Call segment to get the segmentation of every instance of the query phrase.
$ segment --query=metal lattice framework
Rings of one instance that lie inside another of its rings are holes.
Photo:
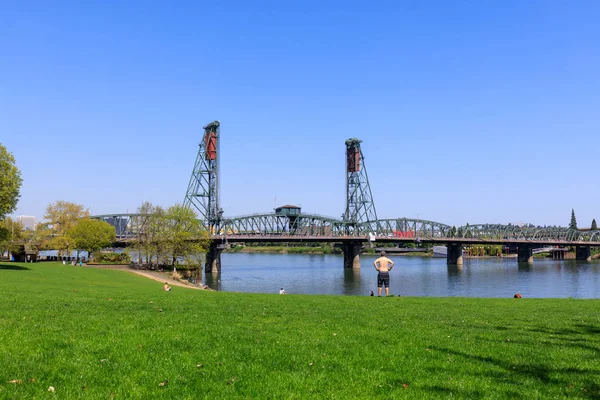
[[[353,138],[345,141],[346,147],[346,209],[343,217],[344,221],[349,223],[349,228],[358,223],[373,221],[377,221],[377,216],[363,156],[360,144],[363,141]]]
[[[114,227],[116,231],[116,239],[121,240],[131,238],[136,236],[142,229],[142,225],[140,222],[139,214],[109,214],[105,215],[95,215],[90,218],[101,220],[108,223]]]
[[[227,218],[223,220],[219,233],[229,235],[282,235],[307,236],[340,236],[345,235],[346,225],[343,221],[334,218],[317,215],[303,214],[292,219],[286,216],[278,215],[274,213],[267,213],[263,214],[256,214],[231,218]]]
[[[198,152],[184,201],[185,206],[193,206],[200,214],[200,219],[204,221],[206,226],[212,231],[218,228],[223,212],[219,205],[219,163],[220,155],[219,151],[220,133],[220,125],[219,121],[215,121],[203,127],[204,133]]]
[[[351,236],[365,237],[371,234],[381,238],[418,239],[442,239],[446,238],[489,239],[508,241],[516,241],[525,240],[533,242],[600,242],[600,230],[590,231],[580,231],[562,227],[521,227],[512,225],[492,224],[469,225],[458,228],[455,233],[450,226],[438,222],[416,219],[399,218],[401,219],[384,219],[357,224]],[[263,237],[285,235],[315,237],[348,237],[348,223],[335,218],[311,214],[303,214],[293,219],[273,213],[263,213],[222,219],[220,229],[212,234],[219,235],[237,235]],[[93,216],[93,218],[102,220],[114,226],[119,240],[133,238],[143,231],[148,216],[139,214],[109,214]]]
[[[458,228],[455,233],[450,230],[449,237],[481,239],[520,240],[541,241],[551,240],[556,241],[579,242],[596,242],[600,241],[600,231],[584,231],[571,229],[564,227],[542,227],[494,224],[480,224],[478,225],[468,225]]]
[[[428,220],[400,218],[398,219],[383,219],[367,222],[360,224],[360,232],[364,234],[372,233],[377,236],[381,236],[403,238],[412,238],[416,239],[423,238],[442,238],[447,237],[452,228],[448,225]]]
[[[224,218],[219,203],[219,160],[220,122],[214,121],[203,128],[204,132],[186,194],[184,205],[194,207],[213,236],[221,235],[262,238],[286,236],[329,239],[342,238],[365,238],[373,235],[379,238],[427,240],[442,242],[445,238],[454,241],[461,238],[472,240],[523,241],[590,243],[600,243],[600,230],[590,231],[574,230],[562,227],[541,227],[492,224],[468,225],[456,228],[438,222],[416,219],[378,219],[360,145],[361,140],[353,138],[346,141],[346,210],[341,219],[311,214],[301,214],[291,217],[274,213],[257,214],[228,218]],[[110,214],[91,217],[106,221],[115,227],[118,239],[123,240],[143,235],[150,216],[139,214]]]

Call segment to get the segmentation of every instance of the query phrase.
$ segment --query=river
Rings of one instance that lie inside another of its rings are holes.
[[[489,297],[508,298],[519,292],[526,298],[600,298],[600,259],[588,262],[569,260],[535,259],[533,265],[518,263],[515,258],[481,258],[465,259],[462,267],[448,266],[444,258],[391,256],[397,264],[391,273],[390,294],[403,296],[466,297]],[[233,292],[277,293],[282,286],[290,294],[370,295],[370,290],[377,291],[376,281],[377,273],[373,267],[374,255],[361,255],[361,269],[343,269],[343,258],[339,255],[277,254],[223,253],[222,258],[222,272],[218,274],[203,274],[203,282],[215,290]]]

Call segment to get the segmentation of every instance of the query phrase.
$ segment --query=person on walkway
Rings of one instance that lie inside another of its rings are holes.
[[[389,273],[392,269],[394,265],[393,261],[386,257],[386,252],[381,250],[380,257],[374,261],[374,266],[378,273],[378,297],[380,297],[382,292],[382,286],[385,286],[385,292],[386,296],[389,296]]]
[[[164,291],[171,291],[171,287],[169,286],[167,282],[165,282],[163,288]]]
[[[280,294],[287,294],[283,287],[281,287],[279,293]]]

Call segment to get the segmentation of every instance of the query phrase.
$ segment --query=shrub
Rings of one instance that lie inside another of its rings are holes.
[[[131,259],[129,255],[125,253],[116,253],[113,252],[109,253],[100,253],[94,254],[93,262],[97,263],[106,264],[121,264],[130,263]]]

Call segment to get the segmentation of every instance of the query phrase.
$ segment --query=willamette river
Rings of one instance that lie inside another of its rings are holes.
[[[525,297],[586,298],[600,298],[600,259],[587,262],[568,260],[535,259],[532,265],[517,263],[516,258],[465,259],[463,267],[447,266],[445,258],[413,257],[391,257],[397,264],[391,273],[390,292],[395,295],[412,296],[512,297],[517,291]],[[236,253],[224,253],[222,257],[222,272],[217,275],[203,273],[203,282],[215,290],[233,292],[278,293],[281,286],[289,293],[348,295],[368,295],[371,290],[376,291],[376,279],[377,273],[373,267],[375,256],[361,255],[361,270],[344,269],[342,255],[270,254]]]

